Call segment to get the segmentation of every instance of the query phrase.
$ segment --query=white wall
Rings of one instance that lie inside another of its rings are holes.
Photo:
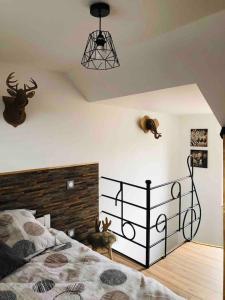
[[[208,169],[200,168],[194,168],[194,179],[198,193],[202,208],[202,219],[199,231],[196,236],[195,240],[200,242],[223,246],[223,217],[222,213],[223,181],[223,151],[222,140],[219,135],[221,128],[218,122],[213,114],[185,116],[180,117],[181,123],[180,129],[181,128],[179,144],[181,148],[181,170],[186,169],[185,158],[190,153],[190,149],[197,149],[208,150]],[[190,147],[190,130],[201,128],[203,129],[208,128],[208,147]]]
[[[22,84],[32,77],[37,81],[38,87],[35,97],[29,100],[29,104],[26,108],[27,118],[25,123],[15,128],[8,124],[0,116],[0,134],[1,140],[0,155],[1,159],[0,172],[69,164],[76,163],[99,162],[101,175],[114,176],[143,184],[146,178],[152,179],[154,183],[159,183],[175,174],[175,170],[170,168],[171,160],[168,158],[176,158],[173,146],[178,134],[178,118],[168,115],[154,113],[150,115],[159,119],[163,138],[158,140],[154,139],[153,135],[146,135],[138,128],[137,123],[138,118],[149,112],[108,106],[99,104],[87,103],[63,74],[51,72],[32,70],[23,67],[1,64],[1,86],[0,91],[1,95],[7,95],[5,83],[5,79],[11,71],[16,71],[16,76]],[[4,111],[4,104],[0,100],[0,111]]]

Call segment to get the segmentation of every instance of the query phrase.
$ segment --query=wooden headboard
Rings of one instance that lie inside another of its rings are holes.
[[[76,239],[85,243],[87,234],[94,231],[94,222],[95,218],[98,214],[99,207],[98,202],[98,181],[99,177],[98,170],[98,163],[92,164],[69,166],[54,168],[29,170],[10,173],[0,173],[0,210],[24,208],[37,210],[37,217],[50,213],[51,215],[52,227],[61,230],[66,230],[74,228]],[[74,180],[75,184],[74,189],[67,190],[67,180]]]

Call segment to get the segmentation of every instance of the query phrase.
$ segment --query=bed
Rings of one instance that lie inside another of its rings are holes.
[[[145,300],[152,299],[165,300],[172,299],[177,300],[182,298],[176,295],[164,286],[152,279],[144,276],[140,273],[122,265],[118,264],[99,254],[93,251],[86,246],[71,238],[61,231],[50,229],[51,233],[56,236],[62,245],[57,245],[55,248],[47,250],[41,254],[33,258],[25,265],[3,279],[0,284],[0,300],[15,300],[62,299],[107,300]]]
[[[86,236],[94,230],[93,222],[98,212],[98,164],[93,164],[78,166],[72,166],[60,168],[25,171],[0,175],[0,240],[7,244],[8,250],[16,250],[16,255],[23,257],[26,261],[20,266],[0,279],[0,300],[61,300],[65,299],[102,300],[167,300],[172,299],[176,300],[183,299],[156,281],[134,270],[114,262],[85,246]],[[75,178],[75,189],[69,191],[66,187],[67,181]],[[64,233],[70,228],[75,228],[76,241]],[[51,213],[51,223],[49,211]]]

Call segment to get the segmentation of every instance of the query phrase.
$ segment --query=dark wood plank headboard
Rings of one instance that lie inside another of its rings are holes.
[[[4,173],[0,174],[0,210],[22,208],[33,209],[37,210],[37,217],[50,213],[52,220],[52,227],[61,230],[75,229],[76,239],[85,243],[87,234],[94,231],[94,222],[95,218],[98,214],[99,207],[98,202],[98,183],[99,179],[98,168],[98,163],[93,164],[79,165],[73,166],[21,171],[10,173]],[[74,180],[75,184],[75,188],[71,190],[67,190],[67,180]]]

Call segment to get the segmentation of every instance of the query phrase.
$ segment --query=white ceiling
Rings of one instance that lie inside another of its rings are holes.
[[[147,103],[148,93],[157,90],[156,96],[162,99],[167,88],[188,85],[187,89],[178,88],[177,93],[182,90],[196,96],[196,86],[188,86],[196,83],[222,124],[225,121],[225,0],[115,0],[107,1],[111,6],[111,15],[103,20],[103,28],[110,31],[113,37],[120,61],[122,67],[105,72],[86,70],[80,64],[81,59],[88,35],[92,31],[98,28],[98,21],[89,15],[89,4],[97,1],[81,0],[1,0],[0,19],[0,61],[5,62],[25,64],[67,73],[77,88],[88,101],[94,101],[144,93],[147,93],[145,100],[140,101],[151,110],[158,105],[152,100]],[[170,108],[174,109],[174,114],[186,109],[190,97],[180,94],[180,100],[179,104],[176,97],[170,97]],[[208,110],[198,90],[198,103],[192,111],[196,111],[198,106],[201,111]],[[165,100],[158,102],[165,105]]]
[[[96,0],[7,0],[1,0],[0,19],[0,57],[2,61],[37,64],[43,67],[55,70],[66,71],[80,64],[81,59],[88,36],[88,34],[98,28],[98,19],[92,17],[89,12],[89,4],[98,1]],[[171,30],[207,15],[209,15],[225,8],[224,0],[112,0],[107,2],[111,4],[111,15],[103,20],[103,28],[111,32],[118,47],[118,52],[126,52],[129,47]],[[124,65],[122,59],[120,64]]]
[[[141,109],[155,112],[159,112],[175,114],[181,115],[190,114],[206,114],[212,112],[208,104],[199,89],[197,85],[193,84],[171,88],[150,92],[143,93],[134,95],[125,96],[107,100],[103,100],[99,103],[105,103],[103,104],[132,108],[141,110]]]

